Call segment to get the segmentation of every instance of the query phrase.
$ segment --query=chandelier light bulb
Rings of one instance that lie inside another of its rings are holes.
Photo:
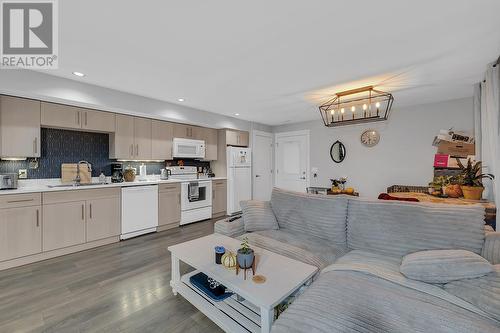
[[[362,105],[363,110],[367,110],[367,104],[363,104],[363,107]]]
[[[331,115],[334,115],[335,114],[335,110],[331,110]]]
[[[356,107],[354,106],[352,106],[351,109],[352,112],[355,112],[356,111]]]
[[[376,102],[375,106],[378,108],[380,107],[380,102]]]
[[[344,114],[345,110],[344,108],[341,108],[340,112],[343,114]]]

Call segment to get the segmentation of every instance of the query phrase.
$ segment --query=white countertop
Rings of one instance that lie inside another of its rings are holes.
[[[136,180],[132,182],[110,183],[110,177],[107,177],[107,184],[99,184],[97,176],[92,178],[93,185],[58,187],[50,187],[56,185],[62,185],[60,178],[44,179],[18,180],[18,189],[8,190],[0,190],[0,195],[31,193],[43,192],[66,191],[94,189],[118,187],[123,187],[147,185],[152,185],[168,183],[176,183],[187,182],[190,180],[179,180],[177,179],[161,180],[158,175],[146,176],[146,180],[142,181]],[[196,181],[217,180],[221,180],[228,179],[225,177],[214,177],[212,178],[200,178]]]

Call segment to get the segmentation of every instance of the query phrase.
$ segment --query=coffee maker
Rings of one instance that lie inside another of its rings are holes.
[[[124,181],[123,172],[123,164],[118,162],[114,162],[112,163],[111,164],[111,182],[114,183],[120,183]]]

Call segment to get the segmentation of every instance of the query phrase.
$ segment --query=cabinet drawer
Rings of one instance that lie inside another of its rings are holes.
[[[226,180],[215,180],[217,181],[213,181],[213,185],[216,186],[222,186],[226,185]]]
[[[159,184],[159,192],[180,192],[180,184],[178,183],[174,184]]]
[[[0,195],[0,209],[3,208],[28,207],[29,206],[37,206],[41,204],[41,193],[30,193],[28,194],[18,194]]]
[[[60,191],[43,193],[43,205],[48,204],[57,203],[78,201],[87,200],[98,198],[111,197],[119,197],[121,192],[119,187],[114,188],[92,189],[84,190]]]

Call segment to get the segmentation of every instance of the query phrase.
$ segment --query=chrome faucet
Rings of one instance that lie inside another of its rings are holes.
[[[92,170],[91,165],[89,162],[82,160],[77,163],[77,169],[76,176],[74,180],[74,186],[80,186],[81,182],[80,169],[80,164],[85,164],[87,167],[89,172],[93,171]]]

